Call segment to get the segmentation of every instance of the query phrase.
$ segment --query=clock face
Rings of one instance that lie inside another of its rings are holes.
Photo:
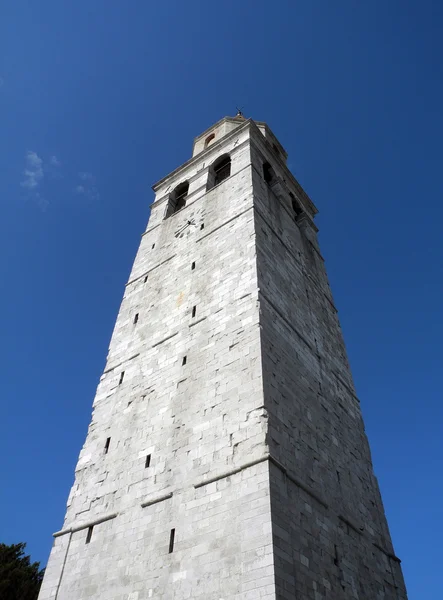
[[[186,218],[180,220],[174,233],[176,238],[182,238],[189,235],[193,232],[200,229],[200,226],[203,221],[203,209],[199,208],[200,209],[190,210]]]

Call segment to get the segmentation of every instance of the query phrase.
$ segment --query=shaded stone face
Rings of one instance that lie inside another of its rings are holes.
[[[339,325],[313,223],[315,207],[285,166],[286,153],[265,124],[226,118],[196,139],[193,158],[153,187],[157,195],[126,288],[95,399],[91,424],[78,462],[63,527],[56,535],[39,600],[186,600],[236,600],[319,599],[402,600],[406,598],[400,567],[393,551]],[[226,154],[231,160],[222,177],[214,166]]]

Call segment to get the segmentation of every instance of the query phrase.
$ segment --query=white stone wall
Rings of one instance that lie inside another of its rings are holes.
[[[245,121],[232,130],[232,118],[216,123],[217,136],[206,150],[201,146],[209,132],[197,137],[193,158],[155,185],[156,195],[126,289],[110,344],[106,367],[98,385],[90,428],[78,462],[63,527],[55,539],[39,600],[272,600],[313,599],[406,600],[400,565],[394,554],[336,312],[316,236],[314,205],[287,169],[285,153],[266,125]],[[207,192],[209,166],[225,152],[232,160],[230,177]],[[169,194],[184,180],[190,183],[185,207],[165,220]],[[269,161],[276,176],[270,186],[263,179],[263,164]],[[296,198],[305,213],[296,223],[289,192]],[[175,530],[174,547],[170,553],[171,530]]]
[[[316,229],[310,218],[295,219],[289,199],[289,191],[299,198],[309,214],[309,207],[273,151],[259,135],[254,135],[252,147],[254,202],[260,312],[262,359],[265,405],[268,416],[268,440],[271,463],[271,504],[276,584],[275,594],[277,599],[310,598],[317,600],[336,598],[367,600],[404,600],[406,596],[399,561],[395,556],[372,464],[358,399],[355,392],[342,335],[316,236]],[[265,184],[260,167],[267,160],[276,172],[275,183]]]
[[[224,600],[255,598],[274,599],[269,474],[266,447],[266,416],[263,409],[263,398],[252,185],[248,129],[209,148],[158,185],[149,223],[133,266],[112,337],[106,367],[98,387],[92,420],[79,460],[63,528],[56,538],[39,600],[141,599],[148,598]],[[232,154],[231,177],[206,193],[208,166],[224,152]],[[190,184],[186,207],[164,221],[169,192],[186,179]],[[170,529],[175,528],[174,552],[169,554]],[[89,525],[94,524],[90,543],[86,542]],[[194,223],[175,235],[191,219]],[[111,440],[105,455],[106,438]]]

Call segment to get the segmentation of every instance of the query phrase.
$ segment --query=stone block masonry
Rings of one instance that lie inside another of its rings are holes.
[[[266,124],[229,116],[195,139],[193,158],[155,185],[156,198],[125,291],[94,402],[92,420],[79,457],[64,524],[56,534],[39,600],[243,600],[320,599],[405,600],[406,596],[399,563],[392,546],[336,312],[316,236],[315,207],[286,167],[286,153]],[[174,189],[188,190],[177,211]]]

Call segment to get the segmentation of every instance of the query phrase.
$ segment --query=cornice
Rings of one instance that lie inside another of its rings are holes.
[[[203,157],[207,156],[213,153],[214,149],[219,147],[231,138],[237,135],[251,124],[252,120],[248,119],[241,124],[236,128],[221,138],[216,142],[212,143],[207,149],[194,156],[163,178],[155,183],[152,187],[155,193],[168,179],[175,177],[182,169],[187,168],[195,163],[200,161]]]

